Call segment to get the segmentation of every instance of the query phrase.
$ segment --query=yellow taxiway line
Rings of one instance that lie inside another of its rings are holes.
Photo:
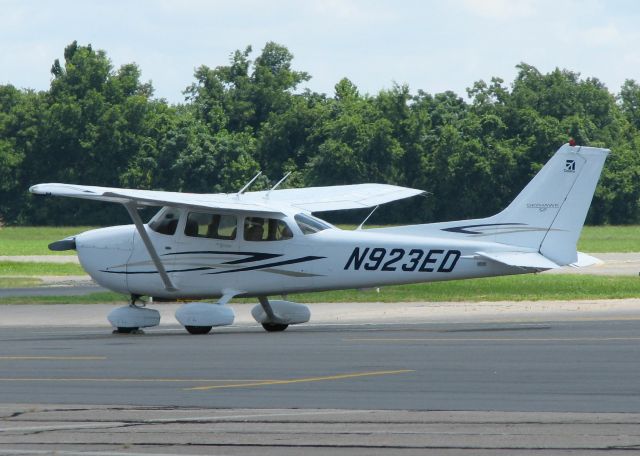
[[[0,361],[7,360],[25,360],[29,361],[36,360],[49,360],[80,361],[86,361],[105,360],[108,358],[105,356],[40,356],[28,356],[10,355],[5,356],[0,356]]]
[[[400,370],[361,372],[323,376],[292,379],[192,379],[170,378],[97,378],[68,377],[66,378],[44,377],[25,377],[21,378],[13,377],[0,377],[0,382],[68,382],[141,383],[208,383],[209,385],[193,387],[184,389],[190,391],[201,391],[214,389],[233,388],[252,387],[301,383],[346,379],[364,377],[387,375],[393,375],[414,372],[414,370],[404,369]]]
[[[237,383],[222,385],[210,385],[188,388],[184,390],[193,391],[203,391],[216,389],[235,388],[244,388],[265,386],[315,382],[337,380],[373,376],[392,375],[415,372],[413,370],[404,369],[400,370],[377,371],[342,374],[327,376],[310,377],[294,379],[274,380],[269,380],[241,383]]]

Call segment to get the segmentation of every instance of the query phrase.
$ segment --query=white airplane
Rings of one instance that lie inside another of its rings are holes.
[[[283,300],[268,300],[268,296],[327,290],[367,288],[378,286],[538,272],[567,265],[585,266],[599,261],[576,251],[576,245],[598,180],[609,150],[564,144],[505,210],[488,218],[361,230],[343,230],[313,216],[312,212],[370,207],[424,193],[419,190],[390,185],[368,184],[276,190],[282,180],[269,191],[245,192],[253,180],[236,194],[194,194],[49,183],[30,187],[32,193],[123,203],[134,224],[91,230],[51,244],[50,250],[76,250],[82,266],[95,281],[107,289],[131,295],[130,305],[113,310],[107,318],[118,333],[159,325],[160,312],[136,303],[142,295],[167,300],[219,299],[217,303],[187,302],[176,311],[176,319],[192,334],[207,334],[213,327],[233,324],[234,312],[227,304],[233,297],[257,297],[260,303],[253,308],[252,315],[267,331],[282,331],[289,325],[307,322],[311,316],[307,306]],[[162,206],[148,224],[143,224],[137,209],[143,206]]]

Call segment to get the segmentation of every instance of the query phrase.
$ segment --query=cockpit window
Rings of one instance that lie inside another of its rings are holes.
[[[188,216],[184,231],[186,236],[228,240],[234,240],[236,236],[237,224],[237,216],[231,215],[204,213],[191,212]]]
[[[316,233],[332,227],[325,222],[321,220],[311,216],[301,213],[294,215],[295,220],[304,235]]]
[[[149,222],[148,226],[153,230],[161,234],[170,235],[175,234],[180,215],[180,209],[165,207]]]
[[[258,217],[246,217],[244,224],[244,239],[248,241],[275,241],[291,239],[293,235],[292,231],[283,220]]]

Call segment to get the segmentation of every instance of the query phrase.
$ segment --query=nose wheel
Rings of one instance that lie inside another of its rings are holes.
[[[144,301],[140,301],[141,295],[132,294],[129,305],[112,310],[107,317],[112,326],[114,327],[113,334],[144,334],[143,328],[157,326],[160,321],[160,314],[157,310],[146,308]],[[139,301],[140,305],[135,304]]]

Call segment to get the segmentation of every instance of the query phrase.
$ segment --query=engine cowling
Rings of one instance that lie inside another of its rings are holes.
[[[223,326],[233,324],[235,316],[233,309],[224,305],[199,302],[184,304],[175,311],[175,316],[179,323],[184,326],[207,327]]]
[[[256,321],[261,324],[268,323],[291,324],[299,324],[308,322],[310,318],[310,310],[307,306],[289,301],[279,300],[270,300],[269,303],[278,321],[272,321],[268,316],[260,304],[259,304],[252,308],[251,314]]]
[[[154,309],[129,306],[124,306],[113,310],[107,315],[108,320],[114,328],[120,328],[124,329],[129,328],[139,328],[150,327],[159,325],[160,319],[160,313]]]

